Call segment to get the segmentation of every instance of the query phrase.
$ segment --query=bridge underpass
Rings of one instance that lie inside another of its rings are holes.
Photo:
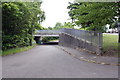
[[[54,35],[56,34],[52,35],[34,35],[34,40],[35,40],[37,44],[44,45],[58,45],[59,39],[58,40],[45,42],[44,40],[43,42],[43,38],[46,37],[58,37],[59,38],[59,35]]]
[[[93,31],[86,31],[82,30],[70,29],[62,28],[64,29],[56,30],[37,30],[35,34],[33,35],[35,40],[37,44],[41,44],[42,38],[45,37],[59,37],[59,45],[62,46],[70,47],[75,48],[84,49],[97,54],[100,55],[102,54],[102,40],[103,42],[102,37],[102,33]]]
[[[37,30],[35,34],[32,36],[34,36],[34,40],[35,40],[37,44],[41,44],[42,46],[43,43],[46,44],[58,44],[59,40],[58,42],[53,42],[45,43],[45,41],[43,42],[42,41],[44,37],[59,37],[60,31],[61,30]]]

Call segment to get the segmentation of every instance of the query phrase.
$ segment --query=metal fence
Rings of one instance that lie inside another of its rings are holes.
[[[89,31],[80,30],[72,29],[61,29],[62,34],[60,36],[60,45],[71,47],[76,48],[77,47],[78,48],[82,48],[90,51],[95,52],[98,54],[101,54],[102,53],[101,48],[102,50],[102,33],[101,32]]]
[[[101,32],[91,31],[78,30],[74,29],[67,29],[63,28],[62,30],[61,28],[61,32],[66,33],[70,35],[72,35],[76,37],[80,38],[80,39],[92,44],[97,45],[102,47],[102,33]]]

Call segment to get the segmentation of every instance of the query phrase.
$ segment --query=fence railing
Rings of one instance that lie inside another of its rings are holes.
[[[85,41],[94,45],[97,45],[102,47],[102,41],[103,43],[102,38],[102,33],[101,32],[91,31],[78,30],[74,29],[67,29],[63,28],[62,30],[61,28],[61,32],[68,33],[66,34],[72,35],[81,39]]]

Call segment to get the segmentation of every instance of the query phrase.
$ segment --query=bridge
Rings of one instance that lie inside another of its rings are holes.
[[[39,37],[43,36],[41,37],[48,37],[50,36],[53,37],[51,36],[55,37],[53,36],[58,37],[61,32],[61,30],[37,30],[33,36],[37,36],[35,37],[41,36]]]
[[[59,30],[37,30],[33,36],[34,36],[34,40],[35,39],[37,44],[41,44],[42,41],[41,41],[43,37],[59,37],[59,34],[62,32]]]
[[[102,33],[93,31],[86,31],[82,30],[70,29],[62,28],[64,29],[56,30],[37,30],[35,34],[32,36],[36,37],[34,39],[36,40],[36,44],[37,43],[41,42],[42,37],[59,37],[59,45],[64,46],[75,48],[85,49],[89,51],[96,52],[94,53],[101,54],[102,52]]]

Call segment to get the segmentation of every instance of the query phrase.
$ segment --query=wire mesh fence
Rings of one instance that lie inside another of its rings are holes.
[[[90,43],[94,45],[97,45],[102,47],[102,33],[101,32],[91,31],[78,30],[74,29],[67,29],[63,28],[62,30],[61,28],[61,32],[66,33],[70,35],[74,35],[72,36],[77,37],[82,40],[88,43]]]
[[[101,32],[91,31],[78,30],[74,29],[61,29],[62,35],[60,37],[60,44],[62,44],[62,45],[76,48],[76,47],[85,49],[90,51],[95,52],[99,54],[101,54],[102,42],[102,33]]]

